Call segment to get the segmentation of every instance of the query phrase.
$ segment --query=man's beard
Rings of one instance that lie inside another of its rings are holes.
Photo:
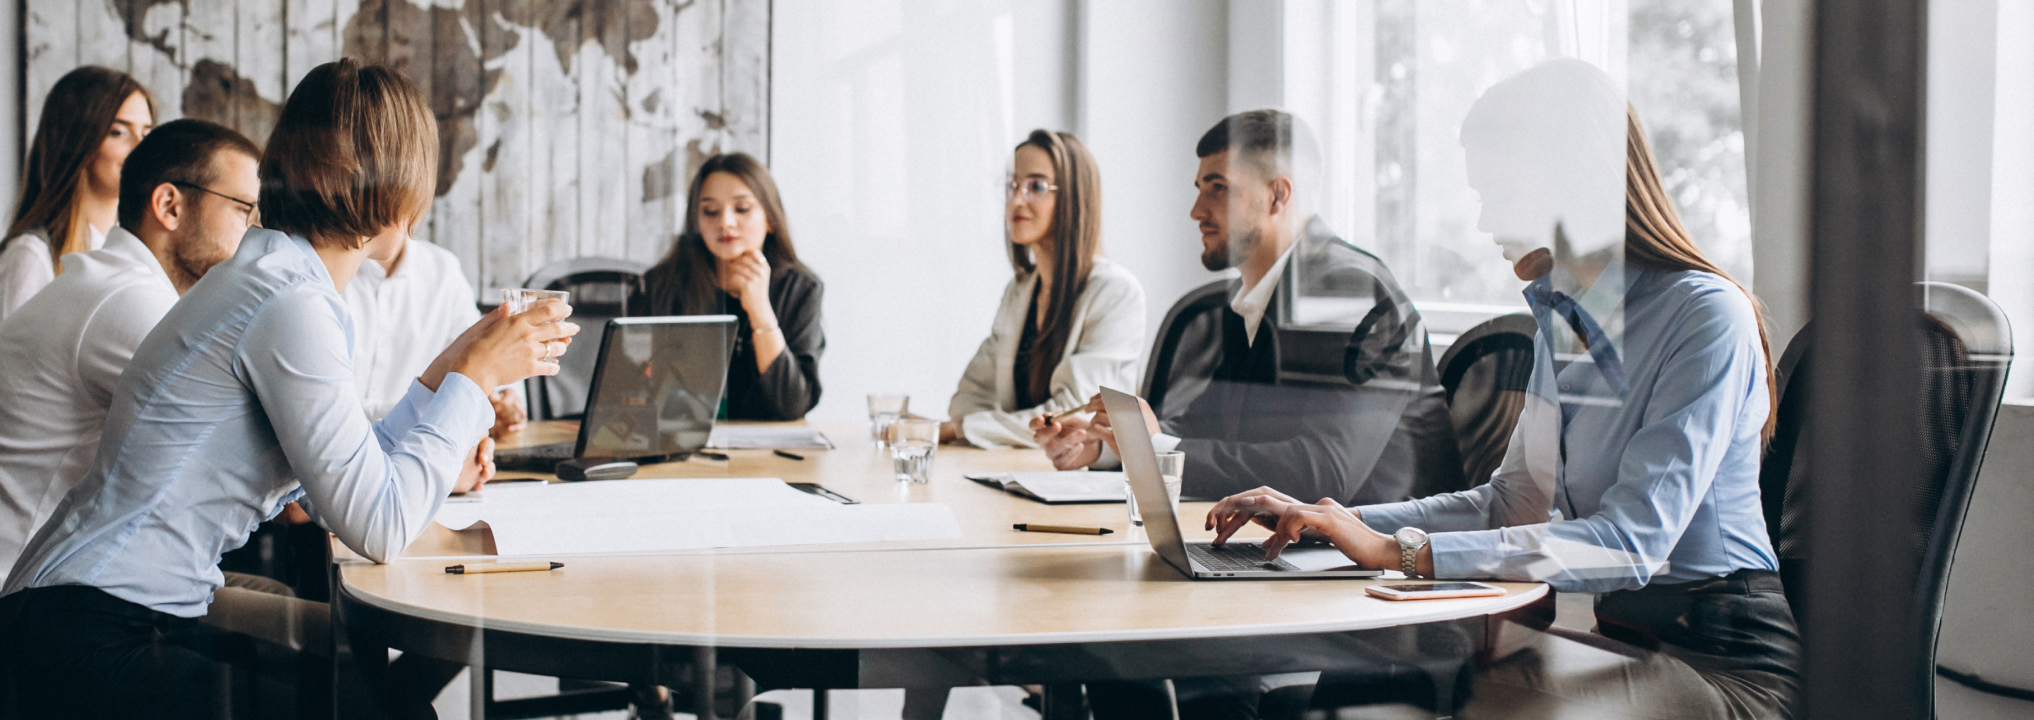
[[[1246,257],[1253,252],[1261,240],[1262,230],[1258,228],[1254,228],[1240,236],[1232,234],[1223,246],[1210,250],[1205,249],[1201,256],[1201,262],[1206,270],[1217,272],[1236,266],[1239,260]]]
[[[170,254],[172,267],[166,269],[173,279],[184,281],[179,284],[193,284],[207,273],[211,268],[227,259],[226,255],[212,255],[221,244],[206,241],[200,228],[191,227],[173,237]]]

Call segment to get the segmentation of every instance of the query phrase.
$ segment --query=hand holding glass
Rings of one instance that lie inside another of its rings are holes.
[[[934,420],[907,418],[897,420],[889,425],[887,432],[887,440],[897,480],[922,484],[928,483],[939,436],[939,422]]]

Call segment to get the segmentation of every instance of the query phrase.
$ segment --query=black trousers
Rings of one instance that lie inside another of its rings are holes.
[[[87,717],[213,718],[216,699],[216,667],[211,657],[211,631],[201,621],[163,614],[83,585],[29,589],[0,598],[0,667],[20,717],[29,719]]]

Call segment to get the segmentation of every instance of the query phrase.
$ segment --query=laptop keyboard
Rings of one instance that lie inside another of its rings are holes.
[[[1297,571],[1301,569],[1281,559],[1266,560],[1262,545],[1253,543],[1231,543],[1220,547],[1204,544],[1190,544],[1186,546],[1190,557],[1209,570],[1230,572],[1247,571]]]
[[[552,472],[558,463],[573,459],[577,442],[563,442],[521,447],[497,451],[495,455],[495,460],[498,470]]]

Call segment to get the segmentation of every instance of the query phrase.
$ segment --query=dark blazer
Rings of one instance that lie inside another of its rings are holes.
[[[1381,260],[1338,238],[1317,218],[1299,239],[1252,344],[1244,332],[1244,321],[1227,303],[1240,289],[1240,279],[1226,279],[1188,294],[1172,311],[1152,360],[1150,384],[1164,384],[1155,408],[1165,433],[1180,437],[1187,460],[1183,495],[1213,499],[1267,485],[1308,503],[1325,497],[1350,505],[1403,501],[1421,487],[1459,487],[1460,460],[1422,319]]]
[[[687,312],[677,300],[669,307],[650,307],[650,297],[683,297],[683,293],[660,293],[656,283],[675,281],[673,274],[653,273],[646,276],[644,289],[630,300],[630,315],[675,315],[725,313],[738,317],[736,337],[726,384],[725,401],[728,419],[776,421],[800,419],[817,404],[821,396],[818,361],[826,346],[821,321],[823,283],[813,270],[799,262],[774,269],[768,293],[787,347],[765,372],[758,372],[750,322],[739,301],[724,291],[714,293],[719,307],[700,312]]]

